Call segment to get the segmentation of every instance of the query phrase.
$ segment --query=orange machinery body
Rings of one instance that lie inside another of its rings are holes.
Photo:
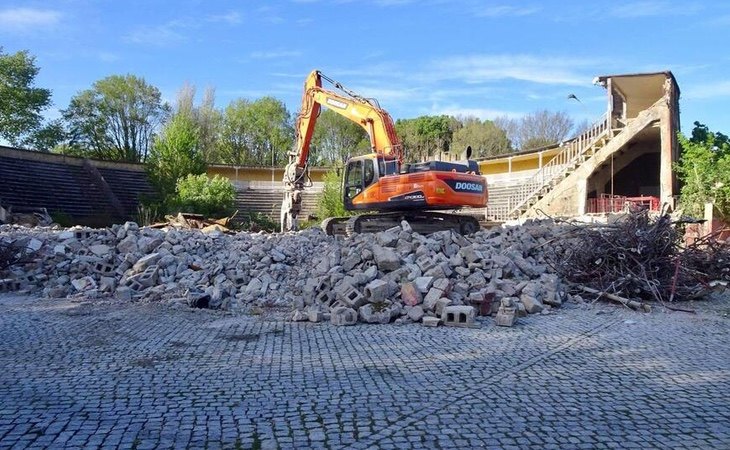
[[[483,177],[476,175],[448,172],[439,172],[434,171],[417,173],[386,176],[374,183],[352,199],[353,210],[370,210],[387,211],[413,209],[427,209],[431,210],[454,209],[465,207],[483,208],[487,203],[488,195]],[[482,186],[480,190],[465,191],[464,186]],[[460,188],[459,192],[454,188]]]
[[[446,210],[467,207],[480,208],[486,206],[488,195],[486,179],[462,164],[442,162],[434,162],[405,165],[405,170],[401,171],[396,164],[389,164],[393,159],[374,154],[351,158],[348,162],[343,183],[344,207],[349,210],[370,210],[386,212],[409,210]],[[478,170],[474,162],[472,169]]]

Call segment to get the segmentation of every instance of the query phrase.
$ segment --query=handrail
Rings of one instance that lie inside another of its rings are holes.
[[[516,193],[510,196],[509,203],[512,208],[508,214],[512,215],[521,208],[547,185],[564,173],[588,151],[598,141],[609,133],[608,113],[604,113],[590,128],[578,136],[568,141],[561,143],[562,150],[519,187]]]

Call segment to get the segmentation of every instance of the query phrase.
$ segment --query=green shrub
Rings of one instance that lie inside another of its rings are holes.
[[[318,217],[323,220],[329,217],[340,217],[353,215],[353,213],[345,210],[342,194],[341,181],[341,175],[338,170],[334,169],[327,172],[323,178],[324,186],[322,193],[318,201],[317,210]]]
[[[175,209],[179,211],[201,214],[207,217],[220,217],[227,216],[232,212],[235,200],[235,190],[229,179],[218,175],[211,178],[204,174],[196,175],[191,174],[178,179],[176,186],[176,195],[174,201]]]

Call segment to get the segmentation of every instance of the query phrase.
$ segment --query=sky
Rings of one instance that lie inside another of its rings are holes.
[[[196,87],[200,97],[207,86],[215,89],[217,107],[224,107],[234,99],[273,96],[282,100],[293,115],[299,109],[303,81],[314,68],[364,96],[373,97],[396,119],[443,114],[491,119],[500,116],[517,117],[539,110],[564,111],[577,122],[598,119],[607,106],[606,90],[592,83],[595,76],[671,70],[679,83],[682,130],[690,133],[694,120],[707,124],[711,130],[730,133],[730,2],[723,0],[706,1],[638,0],[597,2],[582,0],[489,1],[467,0],[319,0],[237,1],[203,0],[147,1],[81,0],[25,1],[0,0],[0,44],[6,53],[29,50],[40,69],[35,85],[53,90],[53,106],[45,115],[55,119],[73,96],[108,75],[135,74],[161,90],[164,99],[173,103],[177,92],[186,82]]]

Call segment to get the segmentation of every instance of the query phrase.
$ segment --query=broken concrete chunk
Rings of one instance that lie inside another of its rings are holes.
[[[392,249],[375,245],[372,250],[373,254],[378,270],[385,272],[394,271],[400,267],[400,258]]]

